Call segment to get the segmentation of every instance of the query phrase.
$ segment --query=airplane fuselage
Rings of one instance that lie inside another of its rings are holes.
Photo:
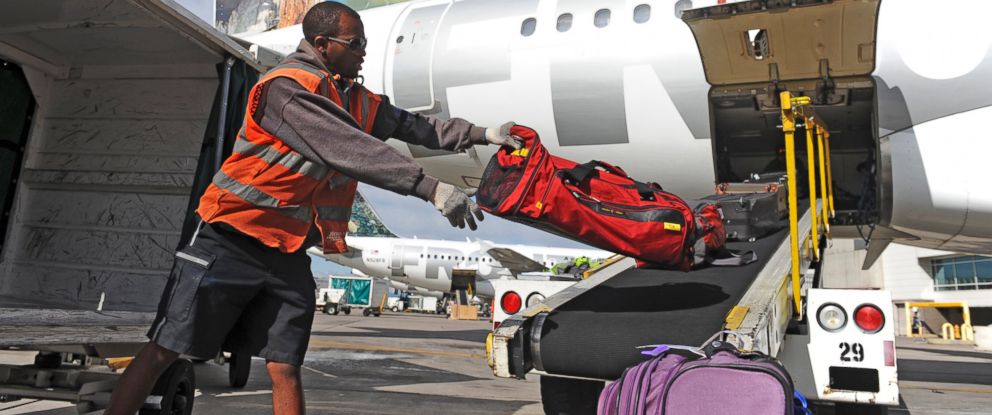
[[[679,16],[680,8],[691,7],[690,1],[551,0],[424,0],[362,11],[369,43],[363,75],[366,87],[390,95],[397,106],[442,117],[459,117],[490,127],[511,120],[537,129],[552,153],[575,160],[608,159],[639,179],[660,182],[667,190],[690,198],[710,193],[715,180],[713,106],[695,38]],[[899,233],[899,242],[940,249],[985,253],[992,252],[992,188],[985,183],[984,155],[992,153],[992,142],[978,126],[992,115],[992,29],[980,19],[992,11],[988,2],[942,2],[940,7],[924,2],[881,1],[873,53],[874,69],[866,78],[871,84],[868,107],[874,111],[865,129],[877,145],[880,211],[879,223]],[[434,151],[391,140],[393,145],[415,158],[429,173],[455,185],[475,186],[494,148],[482,146],[464,153]],[[257,36],[251,39],[282,52],[291,52],[301,37],[299,26]],[[856,169],[853,162],[838,163],[835,169]]]
[[[604,259],[613,254],[601,250],[540,247],[521,245],[497,245],[484,241],[468,242],[422,239],[366,237],[348,237],[351,253],[339,255],[325,255],[326,258],[342,265],[354,268],[370,276],[385,277],[391,280],[432,291],[449,292],[451,288],[452,276],[455,270],[472,270],[476,275],[478,295],[491,296],[491,287],[484,280],[515,277],[510,270],[485,252],[494,247],[508,248],[549,268],[558,263],[570,261],[583,255],[595,261]]]

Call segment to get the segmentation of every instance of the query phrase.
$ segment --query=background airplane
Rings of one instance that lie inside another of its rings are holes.
[[[365,84],[392,97],[397,106],[443,117],[462,117],[487,126],[510,119],[537,129],[552,152],[576,160],[605,159],[622,166],[635,177],[659,182],[668,190],[689,197],[710,193],[714,182],[746,177],[774,159],[781,140],[775,91],[784,86],[809,94],[830,128],[836,201],[835,236],[871,237],[870,257],[876,257],[890,241],[929,248],[978,253],[992,252],[992,188],[985,183],[984,155],[992,153],[992,140],[978,127],[992,115],[992,33],[980,18],[992,12],[992,3],[979,1],[927,2],[850,2],[850,7],[866,7],[837,21],[848,24],[791,41],[773,37],[756,49],[747,29],[726,41],[761,64],[761,77],[710,86],[693,32],[680,18],[693,1],[552,0],[425,0],[370,9],[361,12],[369,42],[363,75]],[[476,186],[493,148],[480,147],[464,153],[438,152],[393,141],[393,145],[417,159],[428,173],[461,186]],[[284,53],[292,51],[301,37],[299,25],[254,36],[250,40]],[[789,56],[817,61],[821,69],[797,78],[787,78]],[[848,33],[866,37],[859,45],[833,44],[851,38]],[[718,69],[719,61],[709,60],[707,70]],[[841,50],[856,50],[858,55],[843,55]]]
[[[405,289],[411,288],[444,293],[451,292],[456,270],[468,271],[471,277],[462,284],[472,282],[475,294],[485,297],[493,297],[493,288],[486,280],[505,278],[527,278],[528,274],[543,273],[557,263],[568,262],[583,256],[598,262],[613,254],[600,250],[518,245],[503,245],[481,240],[456,241],[412,238],[401,238],[389,230],[374,210],[359,193],[353,205],[351,228],[347,241],[350,249],[349,253],[325,255],[317,248],[311,248],[310,253],[359,271],[364,275],[385,278],[397,283],[394,287]]]

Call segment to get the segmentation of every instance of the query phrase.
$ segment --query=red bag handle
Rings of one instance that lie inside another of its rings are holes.
[[[618,175],[625,178],[629,178],[628,174],[622,169],[609,163],[596,160],[591,160],[593,161],[578,165],[571,169],[562,171],[562,175],[571,180],[577,183],[585,181],[597,167],[601,167],[608,172]]]

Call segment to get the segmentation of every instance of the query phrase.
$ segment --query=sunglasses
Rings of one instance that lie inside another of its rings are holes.
[[[346,45],[349,49],[353,51],[357,51],[364,50],[367,45],[367,39],[364,37],[357,37],[350,39],[342,39],[322,34],[326,39],[339,43]]]

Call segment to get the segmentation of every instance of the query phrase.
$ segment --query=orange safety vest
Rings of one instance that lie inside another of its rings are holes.
[[[277,66],[264,75],[251,90],[245,122],[236,140],[232,154],[226,159],[201,198],[197,213],[208,223],[223,222],[267,245],[288,253],[297,251],[303,244],[312,224],[316,223],[321,234],[324,253],[342,253],[348,251],[345,237],[358,182],[317,161],[308,160],[285,144],[281,139],[262,128],[254,119],[264,85],[279,76],[292,79],[311,92],[325,96],[343,108],[340,96],[330,74],[308,65],[290,62]],[[366,133],[370,133],[382,98],[353,82],[348,92],[350,114]]]

